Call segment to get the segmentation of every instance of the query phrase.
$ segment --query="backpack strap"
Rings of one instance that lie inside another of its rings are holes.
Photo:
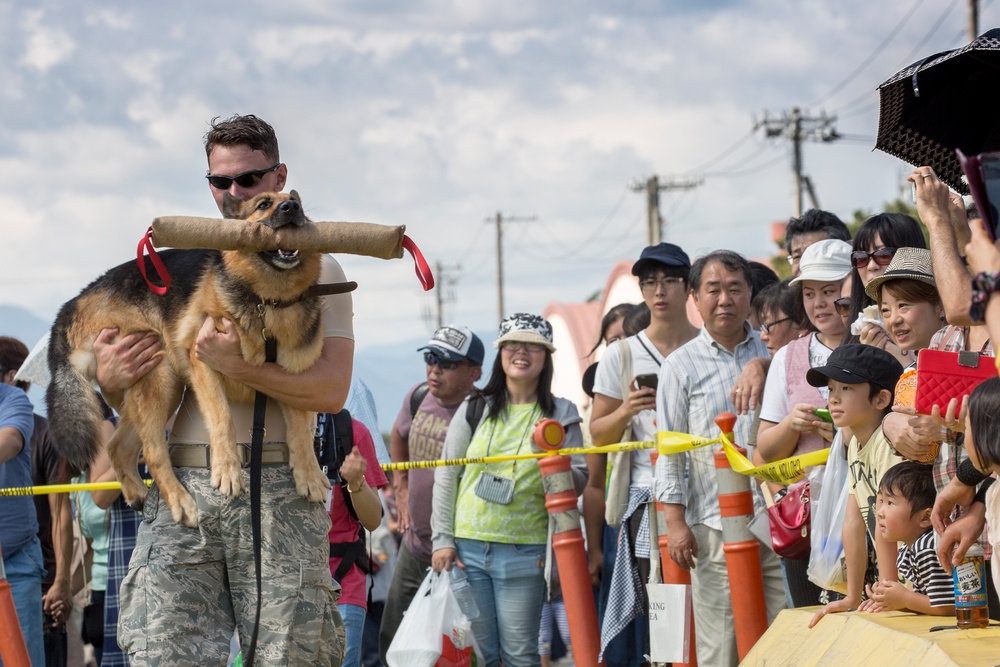
[[[465,415],[468,424],[473,435],[477,429],[485,410],[486,400],[480,393],[477,392],[469,397]]]
[[[338,557],[342,559],[333,575],[334,579],[339,583],[355,564],[364,574],[369,574],[371,570],[371,563],[366,548],[365,530],[364,526],[359,526],[358,538],[354,542],[330,543],[329,550],[331,558]]]
[[[414,389],[411,395],[409,404],[411,420],[413,419],[424,399],[429,391],[429,386],[427,382],[423,382]]]

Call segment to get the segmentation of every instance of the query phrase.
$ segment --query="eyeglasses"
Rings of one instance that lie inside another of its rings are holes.
[[[279,163],[267,169],[248,171],[232,177],[208,174],[206,176],[210,184],[215,188],[221,190],[228,190],[234,182],[242,188],[250,188],[256,186],[266,174],[275,171],[283,164]]]
[[[866,267],[873,258],[878,266],[885,266],[889,265],[896,251],[896,248],[884,247],[876,250],[870,253],[866,251],[862,250],[855,251],[851,253],[852,266],[859,269]]]
[[[523,349],[529,352],[539,352],[545,349],[544,345],[540,343],[516,341],[507,341],[501,344],[501,349],[510,352],[516,352]]]
[[[466,363],[464,360],[456,361],[443,359],[430,352],[424,352],[424,359],[426,364],[432,366],[438,365],[444,370],[452,370]]]
[[[794,263],[800,261],[802,256],[801,253],[797,255],[793,255],[789,254],[786,258],[789,265],[794,265]]]
[[[657,287],[661,287],[665,290],[672,286],[682,286],[685,282],[684,278],[678,277],[662,277],[664,278],[657,279],[651,278],[639,281],[641,291],[656,291]]]
[[[851,301],[850,297],[842,297],[835,300],[833,303],[837,313],[842,317],[846,317],[850,314],[851,306]]]
[[[785,317],[769,323],[762,323],[760,326],[762,334],[769,334],[772,327],[787,321],[791,321],[793,318],[789,317]]]

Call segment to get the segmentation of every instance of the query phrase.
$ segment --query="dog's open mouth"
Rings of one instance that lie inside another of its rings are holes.
[[[264,260],[269,264],[278,269],[285,270],[298,266],[300,262],[298,250],[290,250],[280,249],[275,251],[265,251],[260,253]]]

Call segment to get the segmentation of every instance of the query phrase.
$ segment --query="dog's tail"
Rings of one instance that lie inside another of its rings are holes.
[[[89,467],[97,456],[103,443],[102,424],[104,418],[101,402],[89,379],[71,363],[72,347],[69,342],[68,327],[73,318],[66,311],[71,310],[72,302],[60,312],[52,329],[48,353],[48,361],[51,378],[46,393],[49,426],[54,445],[61,456],[71,465],[81,471]]]

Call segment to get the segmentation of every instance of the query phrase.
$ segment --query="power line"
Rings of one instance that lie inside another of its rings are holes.
[[[896,26],[866,59],[842,81],[824,95],[807,106],[811,107],[816,106],[838,92],[851,82],[862,71],[882,52],[905,25],[922,3],[925,0],[916,0],[910,10],[899,22]]]

